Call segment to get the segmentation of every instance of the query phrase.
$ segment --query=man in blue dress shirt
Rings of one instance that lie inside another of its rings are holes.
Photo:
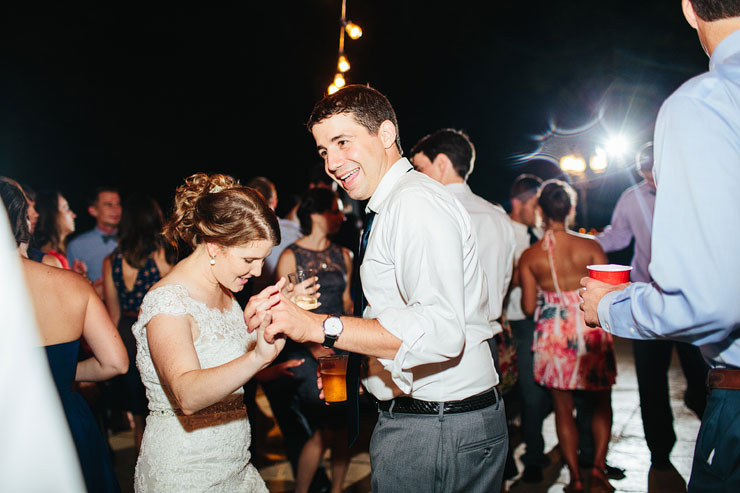
[[[80,260],[86,264],[88,278],[102,297],[102,266],[104,258],[117,247],[117,230],[122,211],[120,196],[117,190],[110,188],[98,188],[93,195],[87,212],[96,219],[96,226],[92,229],[77,236],[68,243],[67,250],[67,255],[70,266],[74,264],[74,260]]]
[[[651,466],[657,469],[672,469],[669,456],[676,441],[669,395],[668,372],[675,346],[687,383],[684,402],[701,419],[706,403],[706,392],[705,385],[708,368],[697,347],[689,343],[666,340],[636,340],[632,342],[640,399],[640,407],[646,441],[651,453]],[[634,238],[634,253],[631,263],[633,268],[629,279],[634,282],[652,282],[648,271],[651,255],[651,239],[656,190],[653,175],[653,143],[648,141],[639,151],[636,160],[636,167],[643,180],[623,192],[616,204],[610,225],[596,237],[605,252],[613,252],[627,247]]]
[[[740,386],[740,256],[736,253],[740,239],[740,53],[740,2],[736,0],[682,0],[684,15],[691,26],[696,29],[702,46],[710,57],[709,71],[688,81],[664,102],[659,114],[655,134],[655,175],[657,187],[652,240],[652,256],[649,269],[653,282],[611,286],[585,277],[582,281],[583,308],[587,323],[600,326],[618,336],[636,339],[671,339],[697,344],[712,368],[707,379],[710,394],[695,449],[689,491],[740,491]]]

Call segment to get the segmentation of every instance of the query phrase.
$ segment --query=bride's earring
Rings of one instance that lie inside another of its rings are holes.
[[[216,264],[216,261],[214,256],[211,256],[210,259],[210,265],[212,265],[212,266]]]

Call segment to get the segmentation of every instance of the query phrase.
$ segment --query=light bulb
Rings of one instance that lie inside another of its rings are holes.
[[[335,84],[331,84],[328,88],[327,91],[329,95],[336,93],[339,89]]]
[[[347,33],[351,39],[357,39],[361,37],[363,33],[361,27],[351,21],[346,24],[345,29]]]
[[[346,57],[347,56],[342,55],[339,57],[338,64],[338,70],[343,73],[348,71],[350,69],[350,65]]]
[[[606,152],[602,148],[597,148],[595,154],[591,157],[589,165],[592,171],[599,173],[603,172],[607,169],[608,165],[608,161]]]
[[[345,86],[346,82],[342,74],[341,73],[337,73],[334,80],[333,85],[334,85],[338,88],[341,88]]]
[[[579,174],[584,172],[586,168],[586,162],[582,157],[573,155],[566,155],[561,158],[560,163],[560,168],[567,173]]]

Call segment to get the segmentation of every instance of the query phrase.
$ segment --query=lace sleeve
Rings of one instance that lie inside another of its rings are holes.
[[[137,332],[141,332],[151,319],[158,314],[165,314],[177,316],[184,315],[188,313],[185,301],[187,292],[183,287],[175,285],[165,285],[150,291],[146,294],[141,305],[140,313],[137,321],[132,329],[137,336]]]

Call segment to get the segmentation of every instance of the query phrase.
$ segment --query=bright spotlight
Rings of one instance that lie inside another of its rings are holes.
[[[561,158],[560,163],[560,167],[563,171],[567,173],[578,174],[585,172],[586,168],[586,162],[582,157],[573,155],[566,155]]]
[[[630,145],[628,140],[622,135],[619,135],[612,137],[606,142],[605,149],[608,154],[614,156],[620,157],[624,155],[630,151]]]
[[[336,93],[339,89],[335,84],[331,84],[328,88],[327,92],[331,95],[332,94]]]

